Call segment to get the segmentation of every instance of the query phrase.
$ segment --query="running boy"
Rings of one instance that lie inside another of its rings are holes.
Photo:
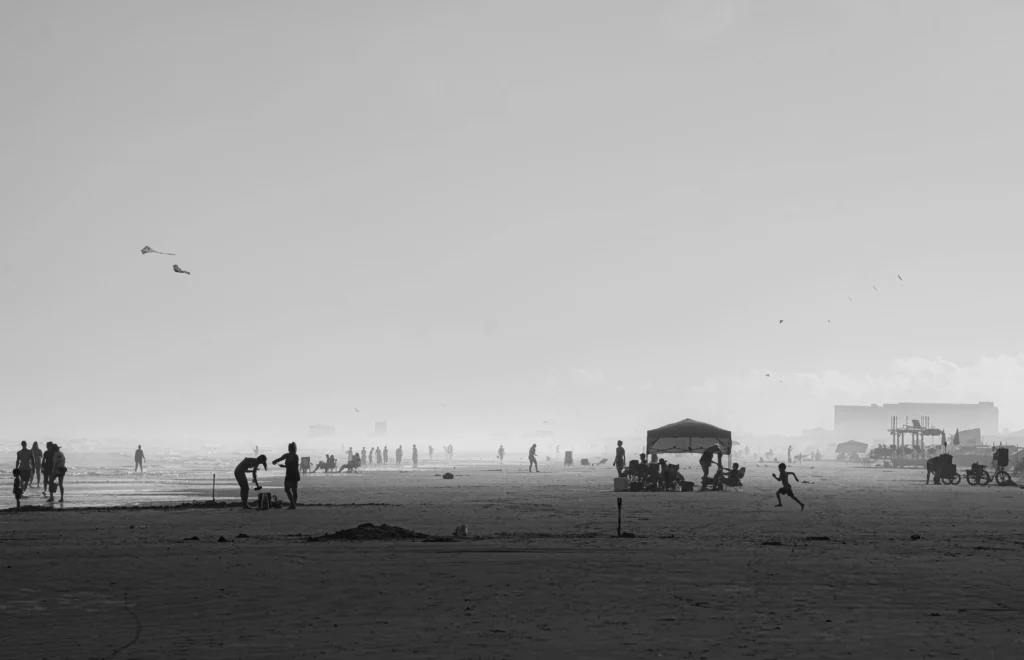
[[[776,506],[781,508],[781,495],[785,494],[799,504],[802,512],[804,509],[804,505],[794,494],[788,479],[791,475],[798,483],[799,480],[795,473],[787,472],[785,463],[779,463],[779,475],[772,474],[774,479],[781,482],[782,486],[776,493],[778,502]]]

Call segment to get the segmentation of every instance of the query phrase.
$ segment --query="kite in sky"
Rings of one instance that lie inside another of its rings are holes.
[[[182,269],[177,265],[175,264],[173,267],[174,272],[183,274],[190,275],[190,272]]]
[[[160,254],[170,256],[176,256],[172,253],[165,253],[157,251],[153,249],[147,245],[140,251],[144,255],[150,253]]]

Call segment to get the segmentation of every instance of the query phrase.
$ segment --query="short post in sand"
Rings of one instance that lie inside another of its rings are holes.
[[[617,536],[622,537],[621,524],[622,497],[617,498],[618,514],[618,519]]]
[[[217,474],[213,473],[212,497],[212,501],[216,502],[215,501],[215,491],[216,479],[216,475]]]

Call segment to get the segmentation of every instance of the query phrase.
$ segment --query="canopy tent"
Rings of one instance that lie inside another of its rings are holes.
[[[868,445],[866,443],[855,441],[847,441],[837,445],[835,451],[838,454],[863,453],[868,450]]]
[[[687,418],[681,421],[658,428],[647,432],[647,453],[661,454],[666,453],[700,453],[711,447],[717,446],[726,454],[731,454],[732,444],[731,432],[708,424]]]

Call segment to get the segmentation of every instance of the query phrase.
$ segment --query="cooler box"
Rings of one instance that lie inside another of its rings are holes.
[[[684,481],[681,483],[682,492],[693,492],[694,488],[694,482]]]
[[[614,492],[624,492],[628,490],[628,478],[621,477],[613,479]]]

